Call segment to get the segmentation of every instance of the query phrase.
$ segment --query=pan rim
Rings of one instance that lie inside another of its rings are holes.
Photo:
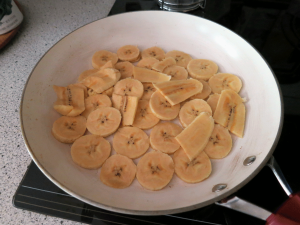
[[[272,155],[276,147],[280,137],[282,129],[283,123],[284,110],[283,105],[283,98],[279,83],[272,69],[263,56],[247,41],[242,37],[229,29],[215,22],[195,15],[185,14],[186,16],[191,16],[206,20],[215,24],[238,36],[253,48],[263,60],[266,64],[270,70],[276,82],[279,94],[281,108],[279,125],[276,137],[271,148],[268,153],[259,166],[253,171],[251,175],[246,178],[241,182],[237,185],[225,193],[219,195],[209,200],[196,204],[189,206],[177,208],[166,210],[149,211],[137,210],[133,210],[109,206],[86,198],[79,194],[69,190],[67,187],[55,179],[39,162],[37,158],[31,148],[26,136],[25,130],[23,124],[23,112],[22,108],[25,94],[27,86],[32,75],[37,66],[49,51],[61,41],[76,31],[87,25],[94,23],[107,17],[97,20],[91,22],[80,27],[66,35],[50,47],[43,55],[36,64],[28,77],[23,90],[20,104],[20,108],[19,113],[21,130],[25,145],[31,157],[35,163],[45,176],[53,182],[57,186],[70,195],[82,201],[99,208],[115,212],[120,213],[131,215],[145,215],[149,216],[172,214],[180,213],[198,209],[216,202],[233,194],[253,179],[261,170],[265,165],[269,159]],[[177,13],[184,14],[180,12],[172,12],[157,10],[143,10],[145,11],[127,12],[118,14],[110,16],[109,17],[119,16],[125,14],[133,13],[135,14],[149,12],[153,12],[179,14]]]

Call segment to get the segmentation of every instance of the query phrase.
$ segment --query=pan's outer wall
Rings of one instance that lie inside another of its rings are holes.
[[[155,215],[172,214],[191,210],[205,206],[221,199],[235,192],[249,181],[260,171],[272,154],[279,139],[283,120],[283,106],[281,93],[277,82],[270,68],[265,61],[254,48],[236,34],[221,26],[205,19],[181,13],[157,11],[144,11],[116,15],[94,22],[82,27],[68,35],[51,48],[36,65],[28,79],[24,89],[20,109],[22,133],[29,153],[42,172],[55,184],[69,194],[91,205],[112,211],[129,214],[144,215]],[[240,139],[233,136],[234,147],[231,153],[223,160],[212,160],[213,170],[211,177],[199,184],[186,184],[174,176],[169,185],[161,191],[155,192],[144,190],[135,179],[130,187],[122,190],[112,189],[102,184],[98,179],[99,171],[90,171],[79,168],[71,161],[69,145],[59,143],[51,136],[51,128],[53,123],[59,116],[52,108],[52,103],[57,99],[51,85],[65,86],[75,82],[81,71],[91,68],[91,57],[95,51],[104,49],[116,52],[118,48],[127,44],[136,44],[141,50],[156,45],[167,51],[176,49],[187,52],[194,58],[202,58],[214,60],[219,66],[219,71],[232,73],[239,76],[244,83],[240,95],[247,98],[246,107],[247,112],[244,138]],[[219,183],[226,183],[228,188],[216,194],[211,191],[213,186]],[[252,165],[247,167],[243,166],[244,158],[254,154],[257,158]]]

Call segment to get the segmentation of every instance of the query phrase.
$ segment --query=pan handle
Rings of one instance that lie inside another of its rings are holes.
[[[272,156],[266,165],[270,168],[271,168],[272,171],[280,184],[288,196],[290,196],[293,192],[291,188],[285,178],[277,162],[274,157],[275,156]]]
[[[228,208],[244,213],[263,220],[267,220],[267,219],[272,213],[260,207],[242,199],[236,196],[230,196],[218,202],[215,202],[215,204]]]
[[[263,220],[267,220],[267,219],[272,213],[262,208],[244,200],[239,198],[236,196],[230,196],[220,201],[215,203],[216,204],[225,207],[230,208],[235,210],[255,217]],[[272,156],[266,165],[270,167],[277,179],[288,196],[292,195],[292,190],[288,183],[287,182],[281,170],[274,157],[275,156]]]

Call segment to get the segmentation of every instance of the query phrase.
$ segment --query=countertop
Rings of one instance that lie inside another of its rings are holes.
[[[19,32],[7,46],[0,50],[0,116],[1,120],[0,127],[0,138],[1,142],[0,151],[0,224],[80,224],[74,222],[18,209],[12,206],[12,198],[31,160],[26,148],[22,137],[19,119],[19,108],[22,92],[27,79],[33,68],[38,61],[48,49],[63,37],[72,31],[86,24],[107,16],[115,0],[91,0],[87,1],[73,0],[53,0],[49,1],[43,0],[19,0],[24,16],[24,20],[21,28]]]

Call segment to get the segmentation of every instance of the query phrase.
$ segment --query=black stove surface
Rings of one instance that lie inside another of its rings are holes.
[[[300,124],[300,0],[221,0],[206,0],[205,9],[198,9],[188,13],[214,21],[230,29],[245,39],[261,53],[273,70],[280,84],[284,99],[284,107],[285,113],[282,134],[274,155],[294,192],[300,191],[300,179],[298,179],[298,164],[300,153],[296,147]],[[34,163],[31,163],[13,199],[13,203],[16,207],[89,224],[194,224],[259,225],[265,222],[235,211],[213,204],[206,207],[185,213],[161,216],[133,216],[111,212],[91,206],[76,199],[61,190],[44,176]],[[271,211],[276,210],[287,198],[284,192],[269,168],[265,167],[256,177],[235,194],[240,197]],[[116,0],[114,5],[109,15],[140,10],[160,10],[156,2],[152,0]]]
[[[179,223],[186,224],[193,224],[236,225],[240,224],[249,225],[261,225],[265,222],[238,212],[213,204],[203,208],[179,214],[159,216],[134,216],[111,212],[94,207],[83,202],[71,196],[63,191],[55,185],[47,178],[43,174],[33,162],[29,166],[27,171],[13,199],[13,203],[15,207],[49,215],[89,224],[175,224]],[[285,194],[279,185],[269,168],[265,167],[254,179],[237,193],[238,196],[250,201],[271,211],[275,210],[281,203],[287,199]],[[272,192],[269,191],[272,186]],[[276,196],[272,195],[276,192]]]

